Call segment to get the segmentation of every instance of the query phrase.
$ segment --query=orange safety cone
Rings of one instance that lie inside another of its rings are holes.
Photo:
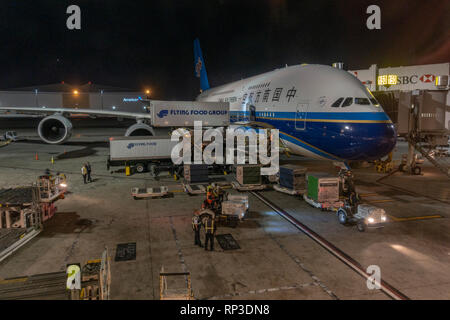
[[[35,156],[35,160],[38,160],[38,153],[36,153]]]

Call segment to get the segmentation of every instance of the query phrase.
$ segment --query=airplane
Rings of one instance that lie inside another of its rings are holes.
[[[213,88],[210,88],[199,40],[194,39],[194,58],[195,74],[200,80],[201,93],[195,101],[212,102],[230,102],[230,124],[278,128],[281,141],[292,153],[314,158],[331,160],[341,163],[353,160],[375,160],[384,157],[395,147],[397,135],[393,124],[373,95],[356,77],[346,71],[326,65],[311,65],[305,64],[289,66]],[[73,114],[103,115],[137,119],[137,123],[129,127],[125,135],[146,135],[154,132],[148,122],[151,118],[150,113],[137,113],[108,110],[56,108],[16,107],[0,107],[0,110],[14,111],[29,113],[50,114],[39,123],[38,134],[45,143],[56,144],[69,140],[73,127],[67,116]]]
[[[348,72],[331,66],[305,64],[289,66],[213,88],[210,88],[199,40],[194,39],[195,74],[200,80],[201,93],[195,100],[209,102],[230,102],[230,123],[278,128],[281,141],[292,153],[318,159],[326,159],[341,163],[354,160],[374,160],[382,158],[392,151],[396,143],[397,134],[392,122],[368,88],[363,85],[357,78]]]

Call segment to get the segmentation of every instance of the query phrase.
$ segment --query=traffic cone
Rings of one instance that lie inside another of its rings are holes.
[[[38,153],[36,153],[35,156],[35,160],[38,160]]]

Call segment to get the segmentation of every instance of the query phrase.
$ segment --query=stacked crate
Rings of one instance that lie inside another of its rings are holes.
[[[306,176],[307,168],[297,165],[288,164],[280,166],[279,177],[279,182],[280,186],[286,188],[290,190],[297,191],[306,190]]]
[[[187,183],[192,183],[207,182],[209,181],[208,174],[208,165],[206,164],[191,164],[187,165],[184,165],[184,177]]]
[[[259,185],[262,183],[261,174],[261,166],[259,165],[236,165],[236,179],[240,185]]]
[[[307,173],[307,191],[308,198],[320,203],[329,202],[335,202],[339,201],[339,177],[332,177],[322,173],[315,174],[311,173]]]

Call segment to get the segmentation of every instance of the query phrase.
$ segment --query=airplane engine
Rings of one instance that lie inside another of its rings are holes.
[[[125,136],[154,136],[155,134],[154,129],[148,125],[144,123],[136,123],[128,128],[125,134]]]
[[[71,137],[72,133],[72,123],[68,119],[61,115],[52,115],[48,116],[41,120],[38,126],[38,133],[41,139],[45,142],[51,144],[58,144],[63,142],[67,140]]]

